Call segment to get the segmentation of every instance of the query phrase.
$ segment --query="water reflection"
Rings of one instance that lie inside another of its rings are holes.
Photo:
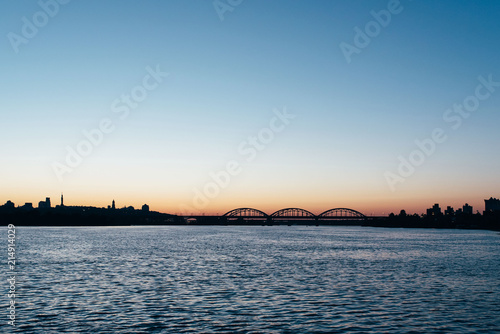
[[[18,332],[89,332],[112,333],[156,332],[175,333],[223,332],[233,333],[262,332],[450,332],[499,331],[500,315],[500,257],[499,234],[487,231],[385,229],[354,227],[327,227],[281,226],[259,227],[193,227],[77,228],[18,228],[19,259]]]

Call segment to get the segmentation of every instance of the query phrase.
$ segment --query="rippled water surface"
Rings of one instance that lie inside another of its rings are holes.
[[[500,332],[500,233],[488,231],[390,229],[354,227],[276,226],[241,227],[222,226],[214,227],[191,226],[187,227],[41,228],[17,227],[17,332],[56,333],[74,332],[97,333],[305,333],[309,332],[326,333],[373,332],[396,333],[487,333]],[[7,311],[5,311],[0,330],[7,329]]]

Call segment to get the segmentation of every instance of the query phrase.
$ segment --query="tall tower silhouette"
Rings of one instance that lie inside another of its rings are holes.
[[[112,203],[112,209],[115,209],[115,200],[113,200]]]
[[[61,207],[64,206],[63,201],[63,193],[61,193]]]

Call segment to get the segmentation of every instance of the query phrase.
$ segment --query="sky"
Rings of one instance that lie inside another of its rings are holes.
[[[405,209],[409,213],[422,213],[435,203],[457,209],[467,202],[482,213],[485,199],[500,196],[500,157],[498,153],[500,113],[500,1],[373,1],[215,0],[130,1],[64,0],[17,1],[1,0],[0,23],[0,153],[0,203],[11,200],[18,206],[50,197],[55,205],[63,192],[66,205],[108,206],[114,198],[118,207],[148,204],[153,211],[182,214],[192,213],[221,214],[239,207],[251,207],[270,213],[283,208],[298,207],[318,214],[331,208],[347,207],[369,215],[380,215]]]

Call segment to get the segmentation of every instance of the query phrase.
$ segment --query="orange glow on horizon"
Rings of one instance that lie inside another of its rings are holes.
[[[174,214],[192,214],[221,215],[233,209],[245,207],[254,208],[269,214],[284,208],[300,208],[311,212],[317,215],[327,210],[337,208],[347,208],[355,210],[367,215],[383,216],[393,213],[397,214],[403,209],[409,214],[421,214],[438,202],[443,212],[447,206],[452,206],[455,210],[462,207],[466,203],[473,206],[474,212],[478,211],[482,213],[484,209],[484,199],[492,196],[477,196],[472,199],[465,200],[461,197],[451,198],[441,196],[429,199],[422,195],[418,197],[384,198],[370,197],[360,198],[356,200],[354,196],[342,198],[331,197],[330,199],[308,196],[301,200],[297,196],[277,197],[267,196],[258,198],[249,194],[237,197],[223,194],[209,201],[203,206],[195,206],[189,193],[177,197],[170,194],[144,192],[136,192],[134,196],[116,195],[104,191],[97,194],[64,192],[64,205],[69,206],[82,206],[109,207],[114,199],[118,208],[132,206],[136,209],[140,209],[143,204],[148,204],[152,211]],[[17,206],[21,206],[30,201],[36,208],[39,202],[50,196],[52,207],[60,204],[60,193],[36,191],[29,196],[23,196],[22,191],[12,192],[10,196],[4,193],[0,195],[3,200],[2,205],[9,199]]]

